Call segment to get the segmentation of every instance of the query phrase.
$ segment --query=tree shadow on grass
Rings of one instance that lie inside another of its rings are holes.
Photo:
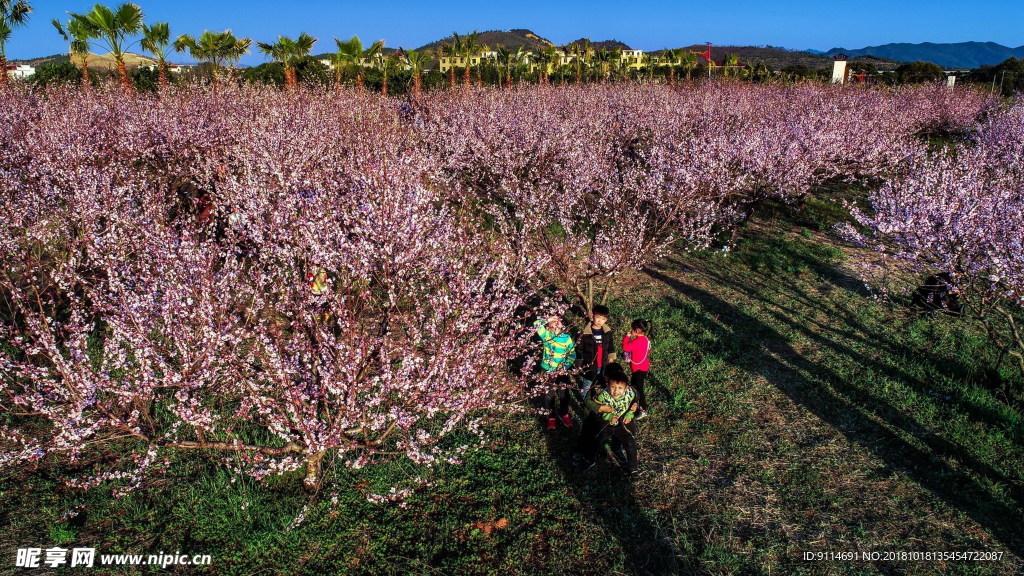
[[[851,441],[864,446],[893,469],[902,473],[984,527],[997,540],[1019,557],[1024,556],[1024,535],[1019,525],[1020,510],[1024,502],[1024,489],[1019,478],[1010,478],[972,456],[960,446],[932,433],[883,399],[855,386],[846,385],[843,377],[830,368],[811,362],[789,344],[787,337],[772,326],[740,310],[736,306],[709,292],[682,282],[660,271],[648,268],[645,273],[699,304],[736,332],[752,332],[759,337],[746,339],[743,354],[729,354],[727,361],[744,371],[762,377],[793,400],[839,431]],[[903,379],[907,376],[894,366],[884,366],[872,359],[818,333],[803,328],[804,335],[821,345],[830,347],[864,365],[890,373],[892,377]],[[989,481],[1010,487],[1003,502],[994,497],[977,481],[961,470],[960,466]],[[928,452],[903,439],[900,433],[912,436],[927,447]],[[959,466],[955,468],[940,457],[955,458]],[[720,325],[710,325],[711,330],[725,332]],[[798,323],[788,322],[793,328],[802,329]],[[732,337],[722,332],[721,338]],[[829,384],[824,387],[815,381]]]
[[[638,500],[638,491],[643,489],[644,479],[630,480],[611,458],[606,458],[602,449],[596,467],[582,471],[572,456],[581,431],[581,426],[578,418],[572,429],[566,429],[560,425],[555,431],[545,431],[548,452],[558,467],[567,491],[577,498],[582,508],[614,538],[622,551],[622,563],[626,573],[644,576],[680,574],[678,555],[667,532],[658,525],[653,511]],[[579,400],[573,393],[575,413],[583,415]],[[645,455],[641,444],[640,461],[642,467],[645,463]],[[592,546],[601,546],[602,542],[591,542]],[[579,535],[585,539],[589,535]]]
[[[864,302],[860,300],[851,300],[849,306],[815,295],[795,284],[785,285],[786,294],[797,304],[792,306],[766,297],[750,287],[720,272],[709,270],[702,272],[717,284],[742,294],[747,298],[760,303],[775,321],[812,341],[892,379],[903,383],[923,394],[940,395],[920,379],[897,366],[876,361],[866,353],[852,349],[839,341],[853,342],[871,351],[883,350],[897,357],[928,361],[950,378],[964,382],[979,382],[978,371],[960,362],[929,351],[911,348],[866,325],[853,308]],[[827,293],[838,288],[865,297],[869,295],[862,282],[832,266],[783,249],[786,258],[799,261],[826,282],[818,291]],[[962,394],[958,401],[973,419],[995,426],[1007,426],[1006,418],[992,408]],[[808,312],[796,309],[796,305],[815,311],[830,319],[829,323],[818,322],[810,318]],[[979,383],[991,388],[990,375],[982,373]],[[1019,445],[1022,441],[1021,432],[1011,431],[1011,435]],[[1012,410],[1017,408],[1003,400]]]

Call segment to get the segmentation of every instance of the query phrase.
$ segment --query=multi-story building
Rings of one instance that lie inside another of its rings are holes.
[[[620,54],[620,65],[636,70],[643,68],[647,64],[644,60],[644,51],[630,49],[628,50],[622,50]]]
[[[497,52],[493,51],[485,51],[469,57],[461,56],[455,57],[441,56],[439,62],[439,68],[440,72],[445,73],[452,67],[459,68],[465,68],[467,65],[475,67],[489,60],[495,60],[497,57]]]
[[[18,65],[12,64],[7,64],[6,70],[9,77],[19,79],[24,79],[33,75],[36,71],[35,67],[27,64],[22,64]]]

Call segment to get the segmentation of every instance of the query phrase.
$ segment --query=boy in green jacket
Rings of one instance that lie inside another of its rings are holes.
[[[556,389],[544,394],[543,403],[549,414],[547,422],[547,428],[552,431],[556,426],[556,419],[561,421],[567,427],[572,427],[573,423],[569,411],[566,388],[570,383],[570,378],[566,371],[573,368],[576,357],[575,344],[570,334],[566,332],[565,327],[560,318],[552,316],[545,323],[539,319],[535,321],[534,326],[543,344],[542,360],[540,365],[542,371],[549,374],[559,372],[554,381]]]
[[[617,452],[624,447],[627,458],[625,465],[626,472],[631,476],[638,474],[638,446],[635,435],[637,431],[634,419],[637,408],[636,393],[628,384],[628,378],[620,365],[612,362],[604,373],[608,387],[592,395],[585,401],[590,413],[585,421],[577,450],[583,460],[584,469],[593,466],[598,448],[607,440],[611,441],[613,452]]]

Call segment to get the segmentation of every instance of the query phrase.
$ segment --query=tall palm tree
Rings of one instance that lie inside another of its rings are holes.
[[[234,65],[248,52],[251,46],[251,38],[236,38],[229,29],[223,32],[216,32],[204,31],[198,40],[187,34],[179,36],[174,43],[174,47],[177,52],[183,52],[187,50],[195,60],[212,64],[215,79],[220,68],[227,67],[230,75]]]
[[[393,53],[389,55],[383,55],[377,62],[377,68],[381,71],[382,77],[382,94],[386,96],[388,93],[388,81],[389,75],[398,70],[398,68],[401,62],[401,56],[396,53]]]
[[[132,91],[132,84],[125,65],[124,56],[126,49],[130,44],[126,44],[128,38],[140,32],[143,24],[143,14],[141,9],[138,5],[129,2],[119,5],[113,10],[101,4],[96,4],[91,12],[83,14],[70,13],[72,20],[78,20],[88,32],[90,38],[101,41],[113,56],[117,65],[117,71],[123,88],[127,92]]]
[[[365,49],[359,37],[355,35],[346,42],[335,38],[338,50],[334,58],[336,73],[336,82],[340,83],[340,69],[348,68],[355,71],[357,87],[363,88],[363,61],[375,59],[384,48],[384,41],[380,40],[373,43],[370,47]]]
[[[602,82],[607,81],[609,72],[614,56],[613,52],[610,51],[603,48],[598,48],[592,56]]]
[[[589,37],[570,44],[573,53],[576,66],[576,83],[579,84],[582,79],[582,70],[584,66],[589,67],[591,58],[593,54],[593,50]]]
[[[512,70],[517,64],[523,60],[524,54],[523,49],[520,45],[514,53],[505,46],[499,46],[496,51],[498,63],[504,71],[505,83],[505,87],[510,87],[512,82]]]
[[[449,78],[451,87],[455,87],[455,62],[456,58],[461,58],[465,50],[463,41],[457,32],[453,32],[452,41],[443,43],[441,49],[441,56],[449,58]]]
[[[463,53],[466,59],[466,66],[464,70],[463,84],[469,85],[471,80],[471,71],[473,59],[479,56],[483,52],[484,46],[479,42],[478,33],[475,29],[472,33],[466,36],[462,43]]]
[[[562,86],[566,84],[565,74],[569,64],[569,62],[567,62],[563,65],[560,57],[558,67],[561,82]],[[571,56],[574,54],[575,44],[561,45],[559,49],[561,51],[563,56]]]
[[[400,48],[400,51],[403,55],[405,63],[408,66],[412,76],[412,84],[413,82],[412,92],[414,96],[419,96],[422,91],[422,79],[421,75],[427,61],[427,57],[425,53],[416,51],[411,49],[407,50]]]
[[[677,56],[680,63],[687,74],[687,79],[691,79],[692,71],[697,67],[697,54],[690,51],[681,51]]]
[[[167,59],[171,49],[171,45],[169,24],[164,22],[158,22],[151,26],[143,24],[142,29],[143,37],[141,41],[141,47],[149,53],[154,56],[158,63],[159,84],[161,88],[165,88],[169,85],[167,73]]]
[[[27,0],[18,0],[14,2],[10,0],[0,0],[0,87],[8,85],[7,62],[5,52],[5,46],[10,37],[13,28],[26,25],[28,16],[32,9]]]
[[[301,33],[297,39],[293,39],[280,35],[277,42],[272,44],[257,42],[259,50],[282,64],[284,68],[285,83],[288,89],[294,89],[297,85],[297,75],[296,68],[299,63],[310,54],[317,39],[306,33]]]
[[[739,75],[739,56],[735,54],[727,54],[724,58],[723,63],[726,76],[735,75]]]
[[[536,56],[536,61],[538,64],[538,83],[545,85],[549,83],[549,76],[551,64],[558,61],[559,57],[557,49],[553,46],[545,46]]]
[[[676,50],[670,49],[664,49],[662,55],[668,65],[669,71],[669,84],[672,85],[675,83],[675,75],[676,63],[679,58],[679,54]]]
[[[84,90],[88,90],[91,86],[91,81],[88,69],[88,62],[90,53],[88,41],[89,39],[89,32],[83,27],[81,23],[75,20],[70,20],[65,28],[58,20],[54,19],[52,24],[66,41],[70,42],[70,51],[73,56],[77,56],[81,60],[82,72],[81,86]]]

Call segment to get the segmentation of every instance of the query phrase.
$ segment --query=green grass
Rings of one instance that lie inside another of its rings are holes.
[[[810,198],[799,212],[771,205],[745,229],[731,254],[674,255],[636,276],[611,305],[616,327],[642,316],[653,322],[653,365],[648,387],[654,413],[640,431],[641,460],[649,472],[636,483],[627,482],[609,462],[581,474],[570,461],[575,432],[542,433],[525,414],[503,415],[493,423],[491,441],[460,464],[426,472],[403,462],[350,471],[331,463],[326,472],[334,485],[311,497],[303,491],[299,472],[257,482],[234,476],[195,455],[179,454],[166,473],[121,499],[111,497],[109,487],[81,494],[61,482],[85,471],[54,465],[0,470],[0,555],[13,561],[15,548],[26,546],[94,546],[102,552],[212,554],[215,574],[1014,574],[1024,570],[1024,481],[1024,431],[1020,409],[1024,378],[1007,365],[1000,367],[1001,388],[992,385],[996,354],[978,329],[965,320],[942,315],[922,316],[870,299],[850,270],[848,252],[828,232],[845,215],[838,204]],[[802,553],[856,551],[1002,551],[1002,562],[851,562],[802,560]],[[400,504],[372,504],[366,497],[425,473],[430,482]],[[305,521],[292,524],[305,507]]]

